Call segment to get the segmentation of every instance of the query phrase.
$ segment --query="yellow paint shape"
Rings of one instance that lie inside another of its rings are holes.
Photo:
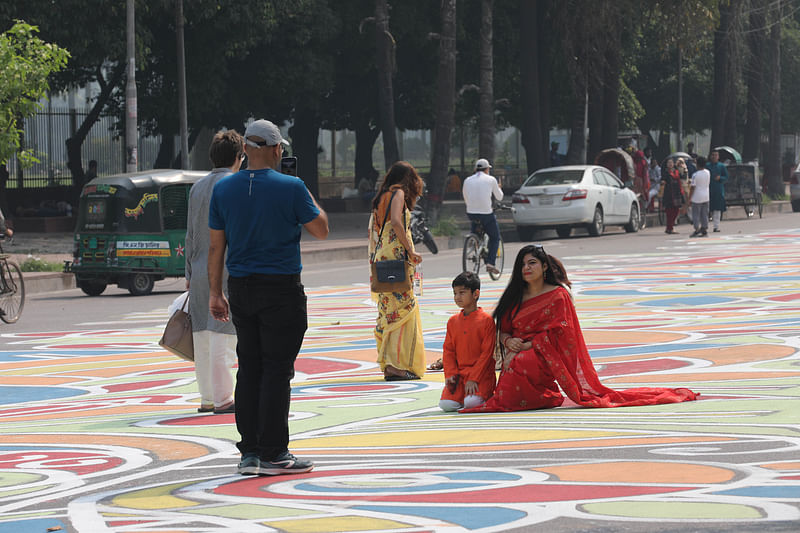
[[[670,444],[680,444],[713,443],[735,441],[735,438],[723,437],[648,437],[644,438],[618,438],[574,441],[559,441],[540,443],[478,445],[469,447],[468,452],[487,452],[525,450],[565,449],[584,449],[647,445],[652,446]],[[461,453],[465,451],[463,447],[449,446],[407,446],[387,448],[375,447],[369,447],[370,454],[416,455],[427,453]],[[365,453],[363,449],[334,448],[326,449],[308,446],[304,449],[327,455],[352,455],[361,456]],[[293,439],[292,444],[293,448],[303,448],[303,441]]]
[[[760,467],[773,470],[788,471],[800,470],[800,461],[796,462],[781,462],[771,463],[759,465]]]
[[[116,505],[130,509],[150,510],[193,507],[201,504],[197,502],[182,498],[172,496],[172,492],[195,482],[183,482],[130,492],[124,494],[113,498],[112,502]]]
[[[467,430],[462,429],[427,431],[414,430],[410,431],[389,431],[382,433],[357,434],[315,438],[300,440],[293,440],[293,448],[326,448],[359,447],[404,448],[408,446],[443,445],[462,445],[513,442],[529,442],[610,437],[617,437],[621,433],[612,431],[572,430],[494,430],[490,429],[482,430],[472,428]]]
[[[34,375],[27,376],[5,375],[2,378],[2,382],[4,386],[58,386],[64,384],[74,383],[76,380],[70,377],[46,377]]]
[[[599,483],[615,482],[620,483],[670,483],[674,484],[695,483],[723,483],[732,479],[736,473],[728,469],[710,466],[689,464],[649,462],[634,462],[624,461],[617,462],[582,464],[536,468],[534,470],[547,473],[557,477],[561,481]]]
[[[139,449],[155,454],[156,458],[160,460],[186,460],[208,455],[209,450],[204,446],[163,436],[158,438],[142,437],[131,435],[120,435],[116,436],[108,435],[62,433],[60,434],[9,434],[3,435],[3,444],[36,444],[51,445],[55,443],[62,445],[96,445],[115,446]]]
[[[620,517],[671,520],[717,520],[721,519],[732,520],[753,520],[764,518],[763,514],[755,507],[744,505],[722,503],[700,502],[685,502],[647,501],[639,500],[629,501],[602,502],[585,504],[580,506],[581,510],[591,514]],[[690,526],[685,530],[692,530]]]
[[[413,524],[390,520],[370,518],[358,516],[339,516],[335,517],[268,522],[263,523],[278,530],[290,533],[329,533],[335,531],[377,531],[403,529],[414,527]]]

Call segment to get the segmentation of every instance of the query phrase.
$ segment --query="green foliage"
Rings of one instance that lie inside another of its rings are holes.
[[[37,37],[38,28],[18,20],[9,30],[0,35],[0,164],[5,164],[20,148],[20,136],[22,132],[19,126],[20,120],[34,115],[41,108],[39,101],[45,97],[49,88],[48,77],[66,66],[69,54],[66,50],[56,45],[45,42]],[[18,153],[19,160],[23,166],[28,166],[37,160],[31,150],[24,150]]]
[[[27,259],[20,265],[20,269],[24,272],[58,272],[62,271],[63,267],[62,263],[48,261],[29,255]]]
[[[459,230],[459,226],[456,217],[450,216],[445,218],[440,218],[436,225],[431,230],[432,234],[436,236],[454,236],[458,234]]]

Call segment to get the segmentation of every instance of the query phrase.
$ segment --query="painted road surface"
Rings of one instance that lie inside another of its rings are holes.
[[[581,409],[572,404],[549,410],[495,414],[444,414],[437,407],[444,375],[431,371],[419,382],[384,382],[377,367],[372,330],[376,311],[365,284],[308,290],[310,322],[292,390],[292,452],[315,461],[314,471],[297,476],[238,477],[234,415],[199,415],[193,367],[157,347],[162,326],[119,327],[126,319],[167,317],[164,309],[112,317],[108,329],[77,325],[69,331],[4,334],[0,356],[0,533],[43,532],[55,527],[80,532],[284,531],[302,533],[341,531],[449,532],[528,531],[797,531],[800,524],[800,230],[669,242],[647,254],[565,257],[586,340],[602,381],[610,387],[686,386],[703,394],[698,402],[618,409]],[[440,356],[448,316],[455,312],[449,278],[426,280],[421,306],[429,362]],[[492,308],[509,277],[497,282],[483,279],[482,302]]]

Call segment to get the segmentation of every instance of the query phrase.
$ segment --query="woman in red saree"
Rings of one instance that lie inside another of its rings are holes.
[[[586,347],[569,290],[570,284],[562,264],[555,258],[548,256],[541,245],[527,245],[521,249],[515,261],[511,279],[494,312],[500,342],[504,348],[503,368],[493,396],[480,407],[463,410],[459,412],[513,411],[557,407],[565,401],[559,388],[576,404],[586,407],[614,407],[661,404],[695,400],[699,395],[686,388],[636,388],[620,391],[609,389],[601,384]]]

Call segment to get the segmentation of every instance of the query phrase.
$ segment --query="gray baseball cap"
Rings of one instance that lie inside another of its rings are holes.
[[[274,146],[278,144],[283,144],[288,147],[290,143],[283,138],[278,127],[270,121],[264,119],[260,119],[253,122],[247,126],[244,136],[246,144],[255,148],[259,148],[263,146]],[[250,139],[250,137],[258,137],[264,141],[255,141]]]

